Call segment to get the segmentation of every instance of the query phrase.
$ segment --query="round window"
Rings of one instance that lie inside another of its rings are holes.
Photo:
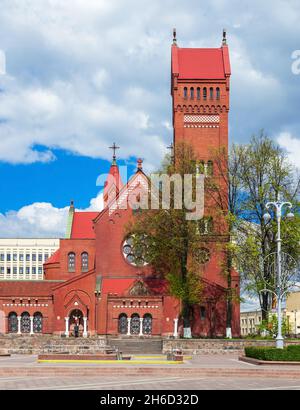
[[[148,264],[146,256],[147,254],[147,240],[145,235],[139,234],[139,235],[135,234],[130,236],[125,239],[122,245],[122,249],[123,255],[126,261],[132,265],[137,266],[144,266]]]
[[[207,263],[210,259],[210,253],[209,249],[205,248],[199,248],[195,250],[194,253],[195,258],[198,263],[203,264]]]

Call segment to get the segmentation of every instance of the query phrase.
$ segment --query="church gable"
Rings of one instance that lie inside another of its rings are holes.
[[[148,195],[149,189],[149,181],[147,177],[144,173],[142,169],[142,164],[141,160],[138,160],[138,168],[136,172],[130,179],[122,188],[115,198],[109,202],[103,211],[95,218],[94,222],[98,223],[107,212],[109,216],[112,216],[116,211],[123,210],[133,209],[135,204],[141,202],[142,195]]]
[[[129,288],[128,295],[131,296],[151,296],[151,293],[149,289],[146,285],[142,280],[137,280],[137,282],[136,280],[130,289]]]
[[[64,301],[64,306],[67,311],[73,309],[81,309],[86,311],[86,310],[91,304],[91,299],[89,295],[81,290],[74,290],[65,296]]]

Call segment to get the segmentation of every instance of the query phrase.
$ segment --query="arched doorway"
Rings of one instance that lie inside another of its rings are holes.
[[[72,310],[69,316],[69,330],[74,337],[75,335],[76,329],[78,329],[78,336],[82,334],[83,330],[83,316],[84,318],[82,311],[78,309],[73,309],[75,310]]]
[[[10,312],[8,316],[8,333],[17,333],[18,331],[18,325],[17,314],[14,312]]]
[[[28,312],[23,312],[21,316],[21,333],[30,333],[30,316]]]
[[[130,333],[133,335],[139,334],[140,330],[140,316],[136,313],[131,316],[130,331]]]
[[[143,334],[147,335],[151,335],[152,333],[152,315],[148,313],[143,316]]]
[[[124,313],[123,313],[119,315],[118,322],[118,333],[121,334],[127,334],[128,328],[128,319],[126,314]]]

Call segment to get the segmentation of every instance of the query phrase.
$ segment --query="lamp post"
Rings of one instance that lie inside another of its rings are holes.
[[[276,202],[268,202],[265,206],[267,210],[271,208],[275,209],[275,214],[277,222],[277,240],[276,238],[277,246],[277,267],[276,271],[277,275],[276,282],[276,290],[277,306],[278,326],[278,330],[276,340],[276,347],[282,349],[284,346],[284,340],[282,334],[282,318],[281,305],[282,301],[281,270],[281,226],[282,212],[284,207],[286,207],[291,211],[292,205],[290,202],[283,202],[278,199]],[[270,222],[272,218],[269,212],[267,212],[262,216],[266,224]],[[294,219],[294,214],[290,211],[289,211],[287,215],[287,219]]]

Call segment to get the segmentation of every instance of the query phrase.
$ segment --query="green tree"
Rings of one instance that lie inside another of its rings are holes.
[[[205,191],[209,198],[214,209],[215,216],[225,222],[223,229],[224,234],[228,236],[228,239],[223,247],[225,254],[225,258],[221,262],[221,271],[225,278],[227,283],[226,302],[227,306],[226,311],[226,321],[227,335],[231,334],[233,306],[233,302],[239,299],[239,294],[232,285],[232,275],[235,274],[235,264],[234,262],[237,250],[236,237],[242,214],[241,204],[243,197],[241,174],[245,147],[233,144],[228,154],[228,147],[222,147],[210,151],[216,171],[216,178],[207,178],[205,181]]]
[[[273,219],[272,223],[266,224],[263,218],[265,211],[265,206],[268,201],[274,201],[281,197],[286,201],[290,201],[294,204],[297,214],[299,195],[299,178],[294,167],[290,164],[283,149],[262,132],[259,136],[253,136],[250,141],[241,152],[241,166],[239,176],[242,188],[243,198],[239,206],[242,216],[238,228],[238,244],[236,258],[236,262],[242,275],[244,286],[249,293],[258,296],[262,310],[263,317],[265,321],[274,301],[269,292],[261,292],[264,288],[264,280],[269,280],[270,271],[266,257],[271,253],[276,252],[277,222]],[[300,239],[300,232],[299,215],[292,222],[283,217],[281,225],[282,229],[282,250],[288,253],[298,261],[300,257],[299,243]]]
[[[190,320],[192,316],[192,307],[201,302],[204,286],[201,278],[203,262],[203,257],[199,233],[199,221],[188,220],[187,215],[190,211],[186,208],[184,199],[185,191],[184,184],[181,190],[183,209],[176,209],[176,190],[174,184],[171,184],[170,195],[170,208],[162,206],[158,209],[149,209],[136,213],[134,220],[127,228],[127,233],[135,233],[137,248],[139,241],[138,236],[142,235],[147,238],[147,247],[143,250],[148,255],[144,255],[157,274],[168,280],[171,294],[178,298],[181,302],[182,310],[181,312],[185,328],[190,328]],[[192,175],[193,186],[192,193],[195,200],[196,175],[195,168],[196,158],[192,147],[185,143],[177,143],[175,149],[174,155],[176,162],[167,157],[164,162],[159,174],[165,174],[169,176],[180,175],[183,179],[186,174]],[[162,204],[164,200],[162,191],[153,186],[149,190],[155,190]]]
[[[262,334],[266,334],[272,336],[273,338],[277,336],[278,330],[278,319],[276,314],[271,314],[273,315],[269,315],[267,319],[263,320],[261,324],[258,327],[259,333]],[[291,325],[288,318],[284,317],[282,321],[282,335],[287,336],[291,334]]]

